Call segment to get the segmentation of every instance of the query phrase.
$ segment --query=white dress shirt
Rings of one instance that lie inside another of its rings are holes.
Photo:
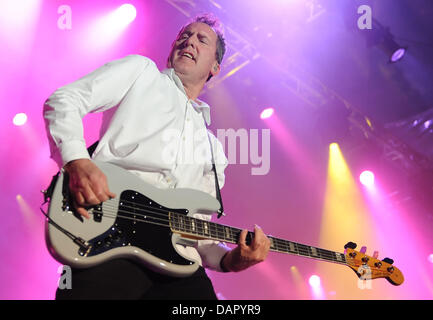
[[[87,113],[104,111],[99,142],[92,159],[109,162],[120,166],[137,175],[145,181],[159,188],[191,188],[203,191],[215,196],[215,178],[212,169],[210,146],[206,124],[210,124],[210,107],[202,101],[188,99],[181,81],[172,68],[160,72],[153,61],[140,55],[130,55],[124,58],[110,62],[78,80],[56,90],[45,102],[44,113],[50,145],[51,157],[56,161],[60,168],[70,161],[77,159],[89,159],[83,135],[83,126],[82,119]],[[223,243],[210,240],[199,240],[194,247],[177,245],[177,249],[188,257],[197,261],[203,266],[220,272],[220,260],[229,248]],[[224,170],[228,163],[221,144],[212,133],[210,133],[220,188],[224,185]],[[210,220],[209,215],[195,214],[196,218]]]

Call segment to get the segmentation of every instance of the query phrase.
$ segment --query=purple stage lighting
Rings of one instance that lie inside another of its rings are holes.
[[[364,186],[368,187],[372,187],[374,184],[374,174],[370,171],[363,171],[360,175],[360,181]]]
[[[391,58],[391,62],[397,62],[402,59],[405,54],[406,50],[405,48],[399,48],[392,54]]]
[[[260,117],[261,119],[265,119],[269,118],[273,115],[274,111],[274,109],[272,108],[268,108],[266,109],[265,109],[261,112]]]

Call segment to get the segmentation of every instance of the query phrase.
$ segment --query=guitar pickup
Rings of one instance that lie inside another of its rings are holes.
[[[89,213],[93,214],[93,218],[95,222],[101,222],[102,220],[103,213],[102,210],[102,203],[100,204],[95,206],[90,209],[89,208]]]
[[[102,220],[102,213],[98,212],[94,213],[93,217],[95,222],[101,222]]]

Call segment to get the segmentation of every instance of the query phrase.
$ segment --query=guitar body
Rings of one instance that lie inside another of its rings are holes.
[[[48,214],[51,220],[74,236],[81,238],[86,242],[86,248],[73,241],[68,235],[51,223],[47,222],[46,229],[46,240],[49,251],[55,259],[64,264],[78,268],[88,268],[116,258],[128,258],[136,260],[157,272],[176,277],[183,277],[188,276],[195,272],[199,266],[198,261],[191,261],[177,250],[176,245],[182,239],[178,233],[174,233],[170,223],[170,214],[191,216],[195,213],[211,214],[217,211],[219,207],[219,202],[209,194],[191,189],[159,189],[145,182],[135,175],[113,164],[94,161],[106,176],[110,191],[116,194],[116,198],[108,200],[101,204],[90,209],[90,219],[83,218],[73,210],[68,186],[68,175],[61,173],[58,178],[50,202]]]

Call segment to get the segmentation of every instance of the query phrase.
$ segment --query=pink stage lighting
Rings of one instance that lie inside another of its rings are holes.
[[[261,112],[260,117],[261,119],[265,119],[269,118],[273,115],[274,111],[274,109],[272,108],[268,108],[266,109],[265,109]]]
[[[364,186],[368,187],[372,187],[374,184],[374,174],[370,171],[363,171],[360,175],[360,181]]]
[[[114,16],[115,20],[121,25],[127,25],[133,21],[136,17],[136,9],[133,5],[129,4],[123,4],[115,11]]]
[[[433,254],[430,254],[428,257],[428,261],[431,263],[433,263]]]
[[[86,46],[91,50],[97,49],[99,51],[108,49],[108,47],[114,45],[119,37],[135,19],[137,14],[136,8],[130,4],[124,4],[107,13],[94,20],[86,31],[85,37],[86,41]]]
[[[309,283],[312,288],[319,288],[321,284],[321,280],[319,276],[316,275],[312,275],[309,279]]]
[[[15,115],[13,119],[13,124],[17,126],[21,126],[25,124],[27,121],[27,115],[24,113],[19,113]]]

